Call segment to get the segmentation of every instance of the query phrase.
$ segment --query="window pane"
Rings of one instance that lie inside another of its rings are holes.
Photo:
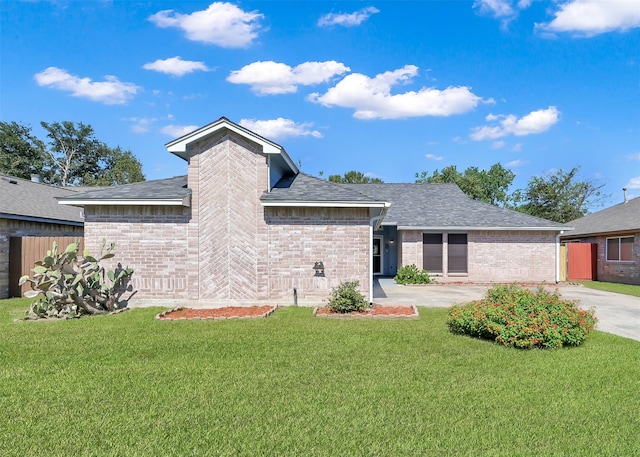
[[[626,237],[620,239],[621,244],[620,245],[620,260],[625,261],[633,261],[633,245],[634,237]]]
[[[442,234],[423,234],[423,269],[424,269],[430,272],[438,273],[442,273]]]
[[[619,238],[609,238],[611,239],[607,239],[607,260],[611,260],[615,261],[620,260],[619,257]]]
[[[448,269],[449,273],[467,273],[467,234],[448,234]]]

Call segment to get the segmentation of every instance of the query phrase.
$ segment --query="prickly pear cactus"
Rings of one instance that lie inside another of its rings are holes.
[[[80,242],[78,241],[69,245],[60,253],[56,241],[43,260],[35,262],[32,278],[27,275],[20,278],[20,286],[28,282],[32,288],[23,295],[29,298],[36,298],[27,314],[31,317],[43,318],[50,317],[79,317],[84,314],[99,314],[115,311],[127,302],[120,300],[125,292],[131,292],[131,288],[128,284],[133,272],[132,268],[118,268],[114,271],[104,269],[99,262],[113,257],[114,242],[108,245],[104,239],[99,257],[92,257],[87,250],[79,255]]]

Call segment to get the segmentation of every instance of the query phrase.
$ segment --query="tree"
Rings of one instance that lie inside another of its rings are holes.
[[[144,181],[145,177],[142,171],[142,165],[139,160],[135,157],[131,151],[123,151],[119,146],[115,148],[110,148],[104,144],[100,162],[103,166],[103,172],[99,174],[97,179],[95,175],[86,176],[84,184],[90,186],[111,186]]]
[[[436,169],[430,177],[426,171],[415,174],[415,183],[454,183],[470,198],[491,204],[506,207],[511,205],[512,198],[509,193],[509,189],[515,177],[513,172],[503,167],[500,163],[496,163],[488,170],[481,170],[476,167],[469,167],[462,173],[457,170],[455,166],[450,166],[443,168],[441,172]]]
[[[44,143],[32,134],[30,127],[13,122],[9,123],[5,122],[0,122],[0,172],[12,176],[25,179],[30,179],[31,174],[44,175],[45,166],[48,162],[48,156],[45,151],[45,147]]]
[[[382,179],[367,177],[364,173],[357,171],[354,170],[347,172],[343,175],[331,175],[327,178],[330,182],[339,183],[350,183],[354,184],[371,183],[383,183]]]
[[[584,216],[589,213],[590,209],[601,206],[603,201],[611,195],[605,195],[600,191],[605,185],[598,185],[592,180],[578,180],[579,167],[575,167],[566,173],[561,169],[539,177],[535,176],[531,178],[525,190],[516,192],[515,200],[518,204],[517,210],[530,215],[539,217],[561,223],[565,223]]]

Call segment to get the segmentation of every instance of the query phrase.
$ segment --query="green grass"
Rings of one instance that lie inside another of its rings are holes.
[[[116,315],[57,322],[11,322],[28,307],[25,300],[0,300],[0,447],[3,456],[412,456],[424,455],[487,456],[638,456],[637,438],[640,434],[640,342],[596,331],[580,348],[523,351],[448,333],[445,323],[447,310],[421,308],[419,320],[344,320],[313,318],[309,308],[284,308],[266,319],[214,321],[158,321],[153,318],[159,309],[139,309]]]
[[[630,285],[626,284],[605,282],[593,281],[579,281],[579,283],[589,288],[611,292],[623,294],[640,297],[640,285]]]

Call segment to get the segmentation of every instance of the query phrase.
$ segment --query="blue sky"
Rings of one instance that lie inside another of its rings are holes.
[[[622,187],[629,187],[629,196],[640,196],[640,2],[633,0],[509,0],[378,2],[245,1],[239,2],[163,1],[1,1],[0,119],[32,125],[34,134],[45,139],[39,122],[70,121],[92,124],[100,141],[132,150],[142,162],[148,180],[186,174],[186,164],[166,151],[164,144],[223,115],[281,144],[306,173],[330,175],[356,169],[389,182],[413,182],[415,173],[449,166],[487,168],[498,161],[516,173],[514,188],[525,187],[531,176],[580,165],[582,178],[604,184],[612,205],[622,200]]]

